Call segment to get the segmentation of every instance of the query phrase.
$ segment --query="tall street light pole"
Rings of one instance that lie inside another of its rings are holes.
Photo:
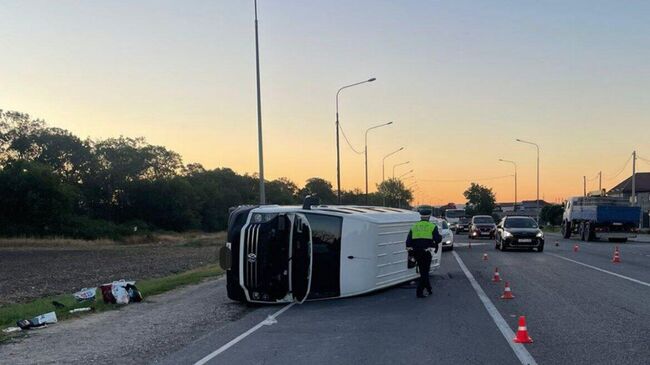
[[[403,150],[404,148],[405,147],[400,147],[400,148],[384,156],[382,160],[382,183],[385,179],[385,160],[392,155]]]
[[[255,13],[255,42],[256,64],[256,74],[257,96],[257,108],[258,130],[259,175],[260,205],[264,205],[266,203],[265,192],[264,167],[263,154],[262,120],[261,99],[260,76],[259,48],[258,27],[257,0],[254,1]]]
[[[512,164],[514,167],[514,209],[515,212],[517,209],[517,165],[515,161],[507,160],[503,159],[499,159],[499,161]]]
[[[406,161],[406,162],[396,164],[393,166],[392,175],[393,180],[395,177],[395,169],[396,167],[404,165],[410,163],[410,161]]]
[[[370,79],[363,81],[347,85],[342,87],[337,91],[336,96],[336,142],[337,164],[337,200],[338,204],[341,204],[341,189],[340,166],[340,155],[339,132],[339,96],[342,90],[348,88],[366,83],[375,81],[377,78],[370,78]]]
[[[539,164],[539,145],[533,142],[531,142],[519,139],[516,139],[517,142],[528,144],[532,145],[536,147],[537,155],[537,185],[536,204],[537,216],[537,220],[539,220],[539,212],[540,214],[539,205],[539,173],[540,169]]]
[[[394,122],[388,122],[386,123],[385,123],[368,128],[365,133],[364,153],[365,155],[365,197],[366,205],[370,204],[369,203],[368,192],[368,132],[371,130],[390,125]]]

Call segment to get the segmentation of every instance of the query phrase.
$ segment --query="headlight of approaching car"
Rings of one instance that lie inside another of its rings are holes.
[[[545,237],[544,236],[543,232],[541,231],[539,231],[536,236],[536,237],[541,238]]]
[[[503,231],[503,237],[506,238],[512,237],[512,234],[511,233],[507,231]]]

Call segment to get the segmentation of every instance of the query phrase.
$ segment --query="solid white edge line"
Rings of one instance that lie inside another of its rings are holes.
[[[212,359],[225,351],[256,331],[263,326],[269,324],[273,324],[275,319],[280,315],[291,307],[297,303],[292,302],[273,314],[269,316],[265,319],[256,325],[227,343],[222,346],[218,349],[209,354],[198,361],[193,364],[195,365],[203,365]]]
[[[456,252],[452,252],[462,270],[477,294],[487,311],[513,351],[522,364],[527,365],[535,365],[537,364],[535,360],[522,344],[515,343],[512,341],[515,335],[505,320],[477,282],[460,257]]]
[[[603,269],[584,263],[574,260],[568,258],[563,256],[551,253],[546,253],[546,254],[571,262],[602,272],[608,274],[639,284],[650,287],[650,283],[645,282],[623,275]]]

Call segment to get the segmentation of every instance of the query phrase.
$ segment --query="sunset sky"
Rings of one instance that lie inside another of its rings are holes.
[[[417,185],[416,202],[438,204],[463,201],[462,193],[472,179],[493,188],[499,201],[513,201],[512,165],[498,162],[499,157],[519,163],[519,199],[535,199],[535,148],[514,141],[518,138],[536,141],[541,147],[541,196],[550,201],[582,193],[582,175],[592,178],[602,169],[604,187],[611,187],[631,173],[631,164],[615,178],[634,149],[650,159],[650,1],[318,1],[260,0],[259,5],[266,178],[288,177],[301,185],[308,177],[321,176],[335,183],[335,93],[341,86],[376,76],[378,81],[345,90],[341,96],[341,123],[356,149],[362,149],[365,128],[389,120],[395,124],[372,131],[369,137],[369,164],[371,188],[381,180],[381,157],[403,145],[405,150],[387,159],[386,172],[391,176],[393,163],[412,161],[397,170],[402,173],[413,168]],[[239,172],[257,172],[257,153],[253,1],[14,1],[0,4],[0,109],[22,111],[83,137],[144,136],[150,143],[163,145],[182,154],[185,162],[200,162],[207,168],[230,167]],[[342,142],[342,188],[364,188],[363,156],[356,154]],[[650,171],[650,164],[640,160],[638,169]],[[587,190],[597,189],[597,180],[592,180]]]

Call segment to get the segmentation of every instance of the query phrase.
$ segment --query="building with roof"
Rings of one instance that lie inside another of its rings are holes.
[[[643,227],[649,227],[648,216],[650,209],[650,172],[642,172],[640,173],[636,173],[635,190],[637,198],[637,202],[643,213]],[[629,200],[632,195],[632,178],[631,176],[626,179],[608,191],[608,196],[621,197]]]
[[[535,218],[537,217],[537,200],[524,200],[516,203],[510,202],[497,203],[497,207],[494,212],[500,216],[514,215],[521,216],[527,216]],[[539,201],[539,210],[541,211],[542,208],[547,205],[551,204],[541,199]]]

